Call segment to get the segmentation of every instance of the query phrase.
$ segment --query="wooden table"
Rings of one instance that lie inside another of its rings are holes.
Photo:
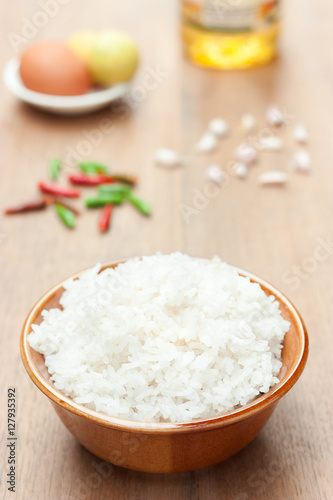
[[[170,0],[112,1],[82,2],[74,0],[60,8],[31,38],[65,38],[75,30],[85,27],[106,28],[114,26],[133,34],[141,49],[142,61],[126,108],[109,108],[89,116],[68,118],[48,115],[21,104],[1,85],[1,208],[35,196],[37,180],[46,176],[49,158],[59,154],[64,160],[66,173],[73,167],[68,154],[74,152],[110,164],[116,171],[139,174],[138,195],[152,202],[154,212],[152,218],[145,218],[128,206],[117,209],[110,234],[98,235],[95,212],[84,213],[74,231],[66,230],[57,219],[52,210],[28,216],[0,217],[1,335],[1,403],[2,471],[6,470],[7,388],[15,386],[17,393],[17,480],[16,495],[7,491],[5,473],[1,478],[1,498],[25,500],[88,499],[233,500],[284,499],[321,500],[333,498],[332,479],[332,308],[333,300],[332,155],[333,151],[332,88],[333,62],[331,57],[333,4],[328,0],[295,0],[284,4],[284,27],[281,39],[281,58],[268,66],[243,72],[217,72],[195,68],[183,60],[178,32],[176,2]],[[36,300],[55,283],[76,271],[102,261],[162,251],[166,253],[177,250],[196,256],[210,257],[217,255],[228,262],[250,270],[272,282],[290,297],[304,317],[310,336],[310,355],[305,372],[295,387],[283,400],[259,437],[235,457],[208,469],[176,475],[149,475],[113,467],[97,470],[101,462],[77,443],[57,418],[46,398],[31,383],[21,364],[19,350],[19,335],[25,317]],[[239,128],[240,115],[245,112],[252,112],[258,119],[257,138],[265,129],[264,111],[271,102],[277,102],[288,115],[288,126],[280,133],[287,143],[283,152],[262,154],[259,165],[252,169],[248,179],[242,180],[228,174],[227,182],[214,197],[209,198],[205,170],[210,163],[218,163],[227,171],[234,147],[242,140]],[[262,188],[257,183],[258,174],[273,167],[286,170],[295,147],[291,139],[292,131],[298,120],[307,123],[314,171],[310,175],[290,174],[286,188]],[[2,42],[0,55],[2,67],[14,52],[7,37],[10,32],[20,34],[25,19],[32,20],[41,9],[37,1],[12,0],[1,7]],[[193,145],[214,116],[226,117],[232,132],[214,154],[197,156],[193,152]],[[156,167],[152,161],[153,150],[161,146],[174,148],[188,156],[186,167],[170,171]],[[187,221],[182,214],[185,205],[196,209]],[[105,119],[112,120],[112,130],[100,132]],[[200,205],[197,193],[205,193]]]

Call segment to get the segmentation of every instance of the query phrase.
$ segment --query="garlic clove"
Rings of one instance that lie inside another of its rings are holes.
[[[286,183],[287,179],[287,175],[285,172],[279,171],[272,171],[274,170],[263,173],[258,178],[258,180],[259,184],[264,185],[282,185]]]
[[[248,168],[246,164],[238,162],[237,162],[233,165],[232,169],[233,173],[237,176],[241,178],[246,178],[248,174]]]
[[[311,171],[311,158],[307,150],[300,150],[295,153],[292,161],[289,167],[291,171],[292,170],[297,171],[304,173],[307,173]]]
[[[309,139],[307,130],[304,124],[298,124],[295,128],[294,130],[293,137],[295,141],[301,144],[307,144]]]
[[[271,136],[263,137],[259,139],[259,146],[260,150],[265,151],[281,151],[281,150],[283,146],[283,142],[281,138],[273,135]]]
[[[183,157],[177,152],[171,149],[165,148],[160,148],[155,151],[154,156],[154,161],[159,164],[163,166],[169,167],[173,167],[181,165],[184,161]]]
[[[222,185],[225,181],[225,176],[220,166],[214,164],[214,165],[209,166],[206,170],[206,178],[210,181],[214,182],[219,185]]]
[[[243,163],[247,165],[253,164],[257,159],[258,153],[257,155],[257,151],[253,146],[246,143],[241,143],[236,149],[234,153],[235,158],[238,162]]]
[[[284,123],[284,117],[281,111],[278,107],[274,106],[270,106],[272,107],[269,107],[266,113],[266,120],[268,125],[275,127],[279,127],[283,125]]]
[[[241,129],[246,133],[254,132],[253,131],[256,126],[256,121],[253,115],[249,114],[244,114],[241,118]]]
[[[216,135],[211,132],[205,132],[195,146],[195,150],[200,153],[207,153],[213,151],[217,146],[218,142],[216,136]]]
[[[218,137],[223,137],[227,135],[229,131],[229,127],[227,121],[221,118],[217,118],[212,120],[211,120],[208,126],[208,130],[212,133]]]

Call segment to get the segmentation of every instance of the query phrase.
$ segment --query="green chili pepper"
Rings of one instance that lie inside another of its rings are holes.
[[[108,167],[102,164],[94,162],[81,162],[77,164],[81,170],[82,171],[87,174],[97,174],[101,173],[106,174],[108,173]]]
[[[101,195],[94,197],[90,197],[85,199],[85,205],[89,208],[91,208],[100,207],[110,203],[113,204],[121,204],[126,198],[127,197],[119,193],[115,192],[116,193],[102,194]]]
[[[147,202],[143,200],[141,200],[137,198],[131,193],[130,193],[127,198],[132,204],[134,206],[142,213],[147,216],[151,214],[152,208],[151,210],[151,205]]]
[[[50,160],[50,178],[54,181],[56,181],[58,179],[60,171],[61,166],[61,162],[60,158],[56,157],[55,157]]]
[[[56,203],[55,204],[55,209],[59,217],[64,223],[67,227],[72,228],[76,227],[75,226],[76,220],[76,216],[73,211],[72,211],[68,208],[60,204]]]
[[[101,196],[117,193],[126,197],[131,194],[132,188],[128,185],[120,183],[113,183],[111,184],[102,184],[98,187],[98,191]]]

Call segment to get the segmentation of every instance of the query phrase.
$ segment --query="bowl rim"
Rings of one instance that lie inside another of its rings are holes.
[[[115,100],[125,96],[130,88],[130,82],[121,82],[99,90],[93,90],[85,94],[80,95],[68,96],[45,94],[29,89],[23,84],[19,73],[20,61],[17,57],[13,57],[8,61],[3,70],[3,80],[8,89],[17,97],[26,103],[40,107],[46,107],[58,110],[79,110],[110,103]]]
[[[82,270],[61,281],[42,296],[31,309],[23,325],[20,340],[21,359],[26,370],[31,379],[38,388],[42,392],[54,403],[64,409],[91,422],[102,426],[129,432],[137,432],[149,434],[188,432],[194,432],[216,428],[236,423],[248,417],[253,416],[272,405],[276,404],[295,384],[304,369],[308,357],[309,343],[307,331],[302,318],[296,308],[285,295],[268,282],[250,272],[236,266],[230,265],[241,275],[247,277],[252,281],[257,283],[277,298],[286,308],[290,314],[301,344],[295,365],[288,376],[282,381],[271,388],[269,392],[258,397],[246,405],[221,415],[193,421],[169,422],[143,422],[114,417],[95,411],[75,402],[63,394],[47,381],[42,376],[31,358],[29,350],[33,350],[26,339],[31,331],[31,326],[49,300],[60,290],[68,279],[76,279],[91,267]],[[129,259],[119,259],[101,264],[101,271],[107,268],[116,266],[127,261]]]

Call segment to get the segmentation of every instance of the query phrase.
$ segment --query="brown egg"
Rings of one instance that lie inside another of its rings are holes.
[[[90,89],[92,84],[90,75],[88,69],[83,61],[63,43],[54,41],[40,41],[27,49],[21,56],[20,74],[23,82],[26,87],[34,91],[46,94],[68,96],[80,95],[85,93]]]

